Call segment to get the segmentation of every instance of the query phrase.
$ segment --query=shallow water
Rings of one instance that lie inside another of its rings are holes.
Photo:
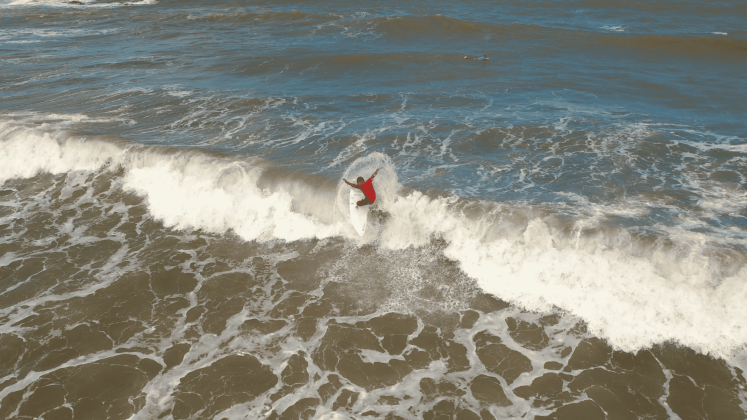
[[[394,3],[185,1],[79,2],[0,0],[0,348],[0,418],[56,419],[349,418],[586,418],[745,418],[747,318],[747,151],[744,67],[747,61],[746,7],[741,3],[573,1],[427,3],[416,7]],[[381,166],[366,234],[360,238],[349,223],[346,180],[368,175]]]

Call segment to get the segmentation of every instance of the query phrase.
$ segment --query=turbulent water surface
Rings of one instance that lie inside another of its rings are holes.
[[[177,0],[108,1],[0,0],[0,419],[259,419],[744,419],[747,415],[747,191],[747,5],[743,0],[457,1],[407,2]],[[378,195],[362,238],[350,225],[347,180],[368,176],[381,166],[374,183]]]

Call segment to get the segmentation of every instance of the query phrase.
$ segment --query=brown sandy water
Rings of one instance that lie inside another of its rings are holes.
[[[80,174],[75,172],[7,181],[0,191],[1,208],[0,281],[0,418],[33,419],[232,419],[236,418],[309,419],[379,418],[392,419],[482,419],[505,418],[566,419],[745,419],[745,379],[742,371],[719,360],[670,344],[628,353],[614,350],[604,341],[588,334],[583,322],[561,311],[542,314],[523,311],[481,291],[442,251],[445,244],[436,240],[418,249],[387,251],[372,245],[359,246],[339,237],[321,240],[246,242],[232,235],[168,229],[149,216],[143,199],[120,188],[121,170]]]

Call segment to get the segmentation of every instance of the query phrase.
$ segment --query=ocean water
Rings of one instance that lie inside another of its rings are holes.
[[[742,419],[747,417],[747,107],[747,5],[743,2],[572,0],[394,2],[177,0],[108,1],[0,0],[0,418],[41,419]],[[345,178],[368,177],[378,167],[377,197],[363,238],[350,226]]]

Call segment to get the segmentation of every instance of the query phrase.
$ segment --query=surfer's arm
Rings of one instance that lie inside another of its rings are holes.
[[[370,178],[368,179],[373,179],[377,174],[380,169],[383,169],[381,168],[377,168]]]
[[[349,182],[343,178],[343,181],[350,186],[354,188],[361,189],[360,186],[357,185]]]

